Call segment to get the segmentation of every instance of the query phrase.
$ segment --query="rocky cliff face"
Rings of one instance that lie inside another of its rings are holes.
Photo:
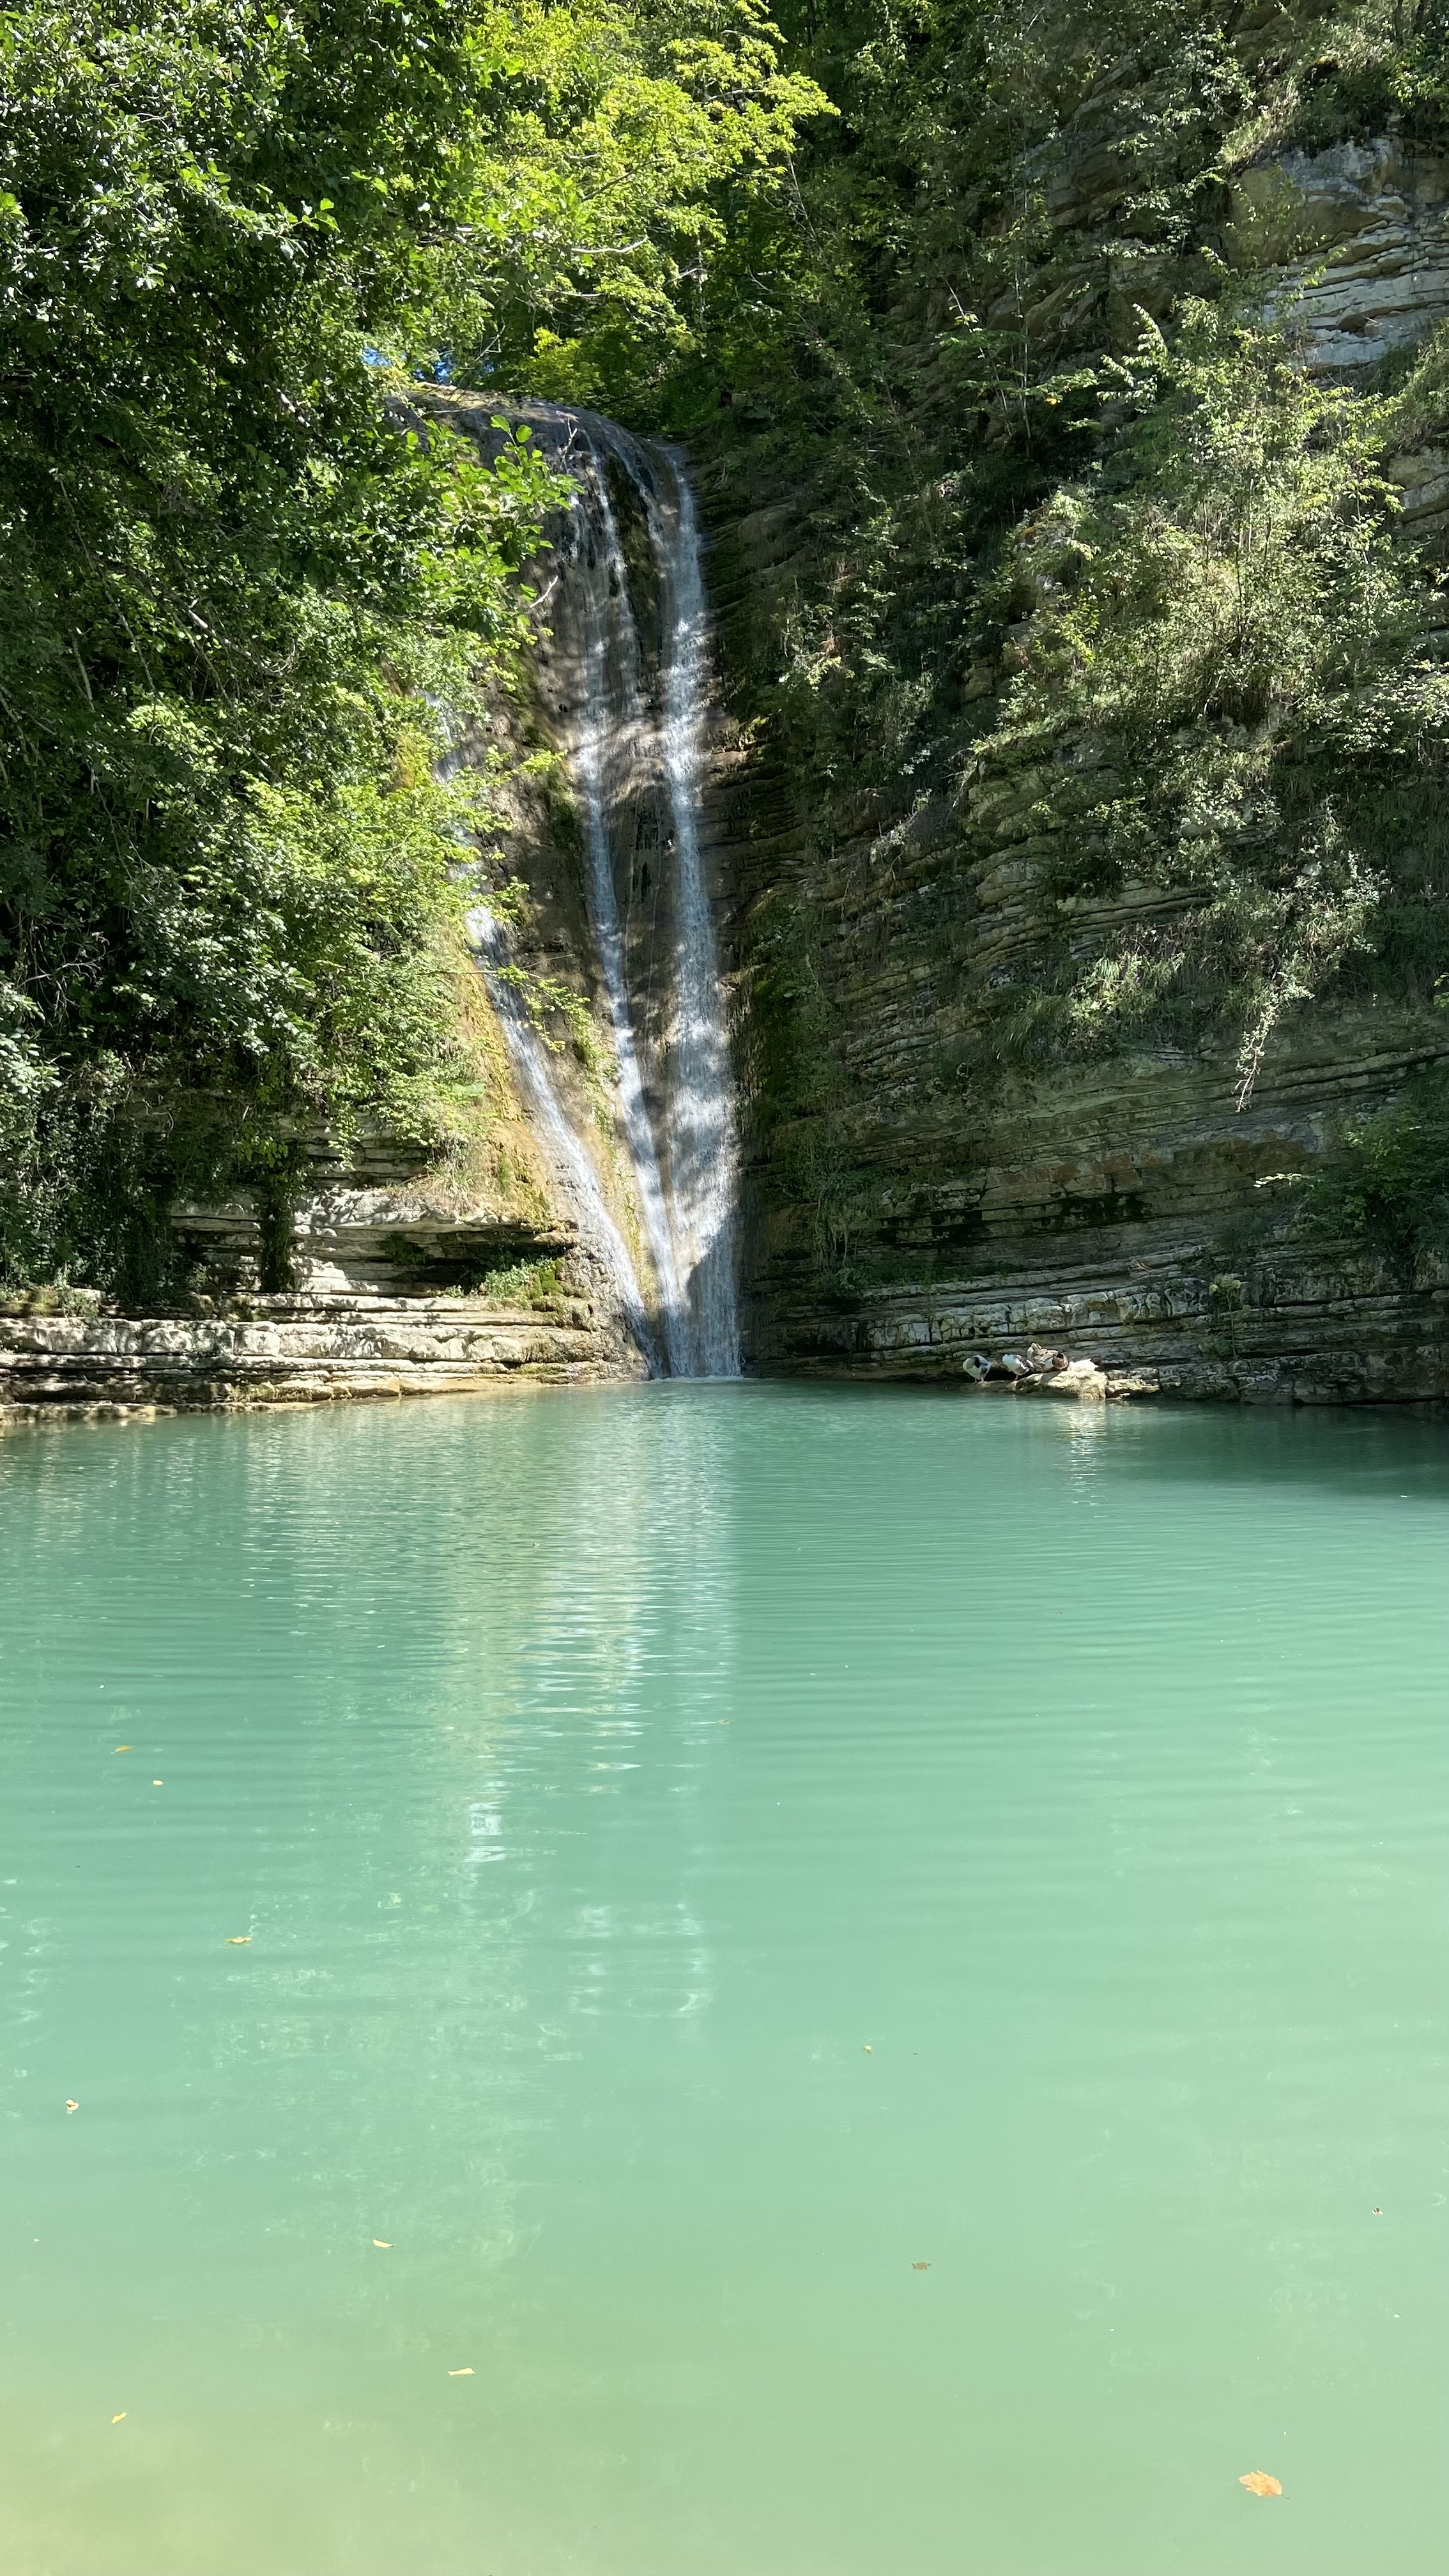
[[[634,1374],[634,1355],[621,1342],[608,1311],[590,1300],[559,1294],[529,1302],[357,1295],[242,1299],[225,1316],[147,1318],[69,1314],[0,1315],[0,1428],[77,1416],[112,1420],[148,1414],[475,1393],[512,1381],[565,1383]]]
[[[702,829],[746,1114],[742,1238],[748,1366],[943,1378],[1023,1391],[1322,1403],[1449,1396],[1449,1267],[1301,1237],[1290,1182],[1323,1167],[1346,1120],[1385,1109],[1449,1054],[1449,1024],[1431,1000],[1333,986],[1283,1014],[1244,1106],[1240,1061],[1230,1044],[1159,1045],[980,1078],[982,1020],[995,995],[1030,991],[1050,970],[1041,891],[1060,867],[1062,830],[1028,758],[992,747],[934,801],[806,774],[786,749],[769,682],[800,599],[821,583],[817,533],[784,473],[741,500],[726,425],[695,457],[706,520],[717,706]],[[340,1166],[321,1142],[297,1214],[297,1263],[307,1309],[260,1306],[179,1328],[15,1319],[5,1327],[0,1379],[21,1402],[248,1401],[634,1369],[639,1356],[546,1163],[500,1053],[499,1114],[487,1171],[430,1172],[382,1137]],[[1302,339],[1319,372],[1356,383],[1449,315],[1449,165],[1385,133],[1252,161],[1219,191],[1215,254]],[[544,618],[533,703],[500,721],[523,765],[500,871],[516,880],[511,950],[551,1019],[557,1089],[593,1153],[607,1205],[647,1281],[649,1246],[622,1132],[579,808],[562,756],[578,731],[584,653],[566,618]],[[669,864],[659,776],[627,740],[611,772],[607,830],[647,1103],[657,1113]],[[1433,564],[1449,560],[1449,436],[1408,435],[1383,463],[1402,500],[1402,534]],[[1169,933],[1188,896],[1158,877],[1071,898],[1070,933],[1086,952],[1121,933]],[[1110,131],[1088,116],[1047,186],[1053,225],[1109,219],[1122,174]],[[177,1220],[223,1290],[255,1288],[256,1217],[240,1207],[182,1210]],[[623,491],[617,497],[645,693],[660,694],[659,598]],[[558,1288],[525,1314],[487,1306],[486,1273],[542,1257],[560,1265]],[[435,402],[484,437],[492,407],[439,392]],[[446,1312],[432,1290],[482,1288]]]
[[[1268,1048],[1246,1109],[1231,1048],[1139,1052],[1038,1074],[1004,1071],[987,1101],[960,1086],[985,994],[1046,971],[1039,888],[1055,857],[1042,832],[1038,781],[1009,756],[981,761],[957,797],[882,826],[878,800],[861,799],[862,828],[817,833],[809,783],[786,774],[758,684],[776,627],[809,577],[811,535],[782,491],[743,515],[716,502],[714,573],[725,696],[737,728],[716,775],[715,823],[735,901],[734,949],[750,1004],[744,1048],[755,1112],[746,1227],[752,1359],[757,1366],[954,1376],[1035,1343],[1034,1383],[1056,1374],[1062,1389],[1321,1402],[1449,1393],[1449,1274],[1431,1260],[1415,1270],[1295,1241],[1280,1176],[1314,1170],[1346,1117],[1381,1108],[1449,1050],[1443,1013],[1408,1001],[1325,998],[1287,1013]],[[1235,179],[1221,239],[1271,309],[1295,319],[1320,370],[1363,370],[1449,313],[1449,169],[1384,137],[1254,163]],[[1449,520],[1449,457],[1430,440],[1388,460],[1413,542],[1442,551]],[[1168,921],[1185,898],[1154,881],[1080,903],[1073,928],[1083,941]],[[813,1048],[830,1067],[831,1097],[807,1061]],[[1061,1361],[1101,1364],[1067,1379]]]
[[[1230,266],[1242,277],[1266,273],[1265,308],[1302,331],[1315,367],[1359,370],[1417,342],[1449,309],[1449,161],[1405,147],[1394,134],[1341,143],[1315,155],[1293,150],[1247,166],[1233,181],[1223,244]]]

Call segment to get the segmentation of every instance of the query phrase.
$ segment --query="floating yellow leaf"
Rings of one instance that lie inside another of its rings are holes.
[[[1259,2470],[1240,2475],[1239,2483],[1246,2489],[1257,2496],[1281,2495],[1283,2491],[1281,2482],[1269,2473]]]
[[[124,1744],[114,1747],[115,1754],[120,1754],[127,1753],[135,1749],[133,1745],[129,1744]]]
[[[912,2269],[916,2271],[923,2271],[930,2268],[929,2261],[923,2260],[913,2262]]]
[[[449,2370],[448,2375],[454,2377],[475,2375],[472,2366],[466,2366],[461,2368]]]
[[[248,1935],[246,1936],[227,1936],[228,1946],[248,1946],[254,1936]]]
[[[124,2409],[122,2412],[117,2414],[112,2417],[111,2421],[113,2425],[126,2419],[126,2413]]]
[[[158,1786],[165,1785],[161,1779],[153,1779],[152,1786]]]
[[[374,2247],[380,2250],[392,2250],[391,2240],[372,2240]]]
[[[74,2113],[80,2106],[77,2100],[68,2098],[65,2103],[65,2110],[67,2114]]]

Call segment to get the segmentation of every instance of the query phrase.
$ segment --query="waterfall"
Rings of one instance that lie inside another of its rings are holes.
[[[714,925],[703,873],[698,827],[700,772],[705,716],[706,613],[695,505],[681,458],[671,452],[675,497],[673,528],[664,530],[670,627],[665,664],[664,762],[673,822],[678,930],[675,1005],[669,1100],[671,1189],[678,1258],[688,1280],[696,1373],[714,1376],[740,1373],[734,1273],[734,1214],[737,1162],[732,1076],[722,1012]]]
[[[495,1013],[501,1025],[522,1102],[532,1131],[544,1149],[564,1197],[572,1204],[583,1238],[609,1275],[623,1315],[653,1375],[660,1373],[659,1357],[635,1268],[623,1238],[607,1206],[598,1173],[585,1146],[566,1116],[549,1070],[547,1052],[509,972],[511,962],[501,926],[485,905],[470,910],[466,925],[470,944],[482,964]]]
[[[592,564],[587,536],[573,561],[582,601],[584,692],[572,743],[572,765],[584,819],[591,914],[617,1068],[620,1118],[656,1278],[669,1374],[694,1375],[688,1305],[676,1255],[675,1231],[640,1075],[610,837],[611,770],[644,719],[640,697],[638,636],[628,612],[627,573],[605,478],[598,475],[592,496],[600,525]]]
[[[707,702],[707,622],[698,521],[685,467],[677,452],[633,437],[591,414],[537,408],[577,488],[558,556],[554,617],[561,666],[574,680],[558,714],[583,820],[590,919],[617,1072],[619,1125],[634,1183],[657,1294],[662,1366],[673,1376],[731,1376],[740,1371],[734,1276],[737,1145],[733,1090],[715,934],[700,842],[699,809]],[[631,564],[611,486],[611,468],[649,561]],[[650,651],[641,628],[641,609],[658,630]]]

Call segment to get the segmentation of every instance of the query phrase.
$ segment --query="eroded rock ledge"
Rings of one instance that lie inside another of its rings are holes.
[[[858,1291],[833,1310],[820,1302],[795,1309],[768,1358],[794,1372],[921,1380],[962,1378],[988,1392],[1075,1397],[1090,1401],[1152,1397],[1307,1405],[1436,1401],[1449,1398],[1449,1271],[1436,1264],[1426,1283],[1411,1291],[1373,1264],[1296,1259],[1269,1273],[1213,1274],[1199,1244],[1162,1242],[1115,1264],[1061,1263],[983,1280]]]
[[[598,1304],[566,1295],[539,1307],[518,1307],[477,1298],[352,1296],[254,1299],[242,1313],[197,1318],[0,1314],[0,1422],[84,1417],[117,1418],[160,1412],[239,1409],[477,1391],[519,1379],[558,1384],[639,1376],[639,1357]]]

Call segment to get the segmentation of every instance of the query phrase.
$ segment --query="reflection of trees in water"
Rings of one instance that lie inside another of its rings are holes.
[[[579,2015],[684,2016],[700,2010],[710,1988],[705,1943],[689,1885],[697,1799],[726,1708],[732,1627],[728,1444],[715,1405],[679,1393],[611,1391],[558,1398],[526,1396],[347,1425],[307,1422],[295,1463],[260,1463],[255,1502],[275,1529],[309,1506],[314,1539],[297,1606],[325,1687],[308,1708],[319,1829],[335,1853],[334,1924],[361,1948],[282,1972],[269,2048],[308,2053],[318,2015],[372,2105],[337,2103],[342,2169],[361,2159],[374,2195],[385,2172],[431,2238],[456,2245],[461,2232],[499,2256],[514,2242],[516,2190],[547,2107],[546,2064],[574,2053]]]
[[[150,1989],[168,1996],[142,2028],[144,1978],[127,1990],[142,2060],[184,2061],[194,2121],[157,2152],[180,2236],[214,2200],[219,2161],[265,2200],[268,2253],[302,2265],[325,2309],[367,2294],[316,2260],[354,2238],[501,2258],[516,2238],[518,2188],[554,2115],[549,2059],[577,2053],[581,2016],[691,2015],[709,1994],[708,1957],[691,1883],[695,1822],[733,1661],[729,1443],[718,1397],[681,1388],[518,1395],[365,1414],[176,1422],[139,1433],[83,1434],[28,1450],[22,1476],[55,1690],[150,1747],[187,1824],[149,1878],[134,1844],[126,1865],[145,1882],[133,1926]],[[48,1750],[62,1830],[84,1787],[60,1739]],[[72,1910],[82,1901],[57,1877],[56,1908]],[[84,1611],[67,1631],[57,1609],[68,1597]],[[250,1948],[226,1950],[223,1935],[251,1930]]]

